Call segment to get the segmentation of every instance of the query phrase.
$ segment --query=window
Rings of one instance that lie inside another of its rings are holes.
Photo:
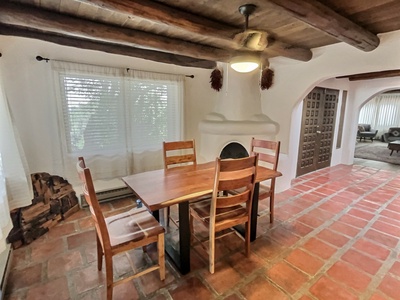
[[[371,124],[371,128],[378,129],[379,133],[377,134],[382,134],[387,131],[390,127],[396,127],[400,126],[399,120],[400,120],[400,93],[383,93],[373,98],[362,107],[360,111],[358,124]]]
[[[53,67],[58,88],[60,114],[60,132],[63,138],[63,152],[65,169],[71,169],[65,172],[72,174],[73,170],[70,166],[78,156],[85,156],[88,160],[96,158],[98,162],[98,173],[104,173],[97,178],[122,176],[132,172],[132,164],[135,159],[134,155],[148,151],[156,151],[161,150],[163,140],[180,140],[182,136],[182,126],[183,76],[92,66],[60,62],[54,62]],[[144,171],[150,167],[141,166]],[[89,164],[96,169],[95,163]],[[112,168],[119,169],[114,172]]]
[[[100,153],[109,152],[119,149],[124,149],[127,147],[126,140],[124,106],[121,90],[121,83],[119,78],[109,78],[98,76],[73,76],[66,74],[61,74],[60,78],[63,98],[62,105],[67,151],[71,153],[83,154],[88,153]]]
[[[179,89],[179,83],[173,83],[164,81],[131,79],[125,80],[121,78],[110,78],[99,76],[73,76],[61,73],[60,78],[63,98],[62,105],[67,149],[69,153],[83,154],[88,153],[111,153],[117,150],[131,148],[135,151],[142,151],[160,148],[164,140],[179,140],[181,128],[180,104],[176,96]],[[130,132],[131,136],[126,135]]]
[[[128,85],[128,96],[132,113],[131,115],[132,119],[131,126],[133,150],[139,152],[148,149],[157,149],[161,147],[163,141],[181,140],[181,113],[180,102],[176,101],[180,87],[176,84],[172,84],[167,81],[153,81],[138,79],[131,79]]]

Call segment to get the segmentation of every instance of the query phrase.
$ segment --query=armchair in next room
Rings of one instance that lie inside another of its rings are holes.
[[[362,139],[369,139],[372,141],[376,136],[378,132],[378,130],[372,129],[370,124],[358,124],[357,138],[359,138],[361,143]]]

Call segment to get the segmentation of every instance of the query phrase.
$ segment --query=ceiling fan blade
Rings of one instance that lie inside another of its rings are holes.
[[[263,50],[268,46],[268,36],[267,32],[260,30],[248,29],[243,32],[236,34],[233,39],[236,43],[242,47],[248,48],[252,50],[262,51]]]

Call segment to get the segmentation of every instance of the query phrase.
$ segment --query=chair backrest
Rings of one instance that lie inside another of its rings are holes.
[[[217,208],[226,208],[242,204],[246,204],[247,213],[250,218],[252,200],[257,172],[258,154],[249,157],[236,159],[224,159],[217,158],[216,161],[215,176],[213,190],[211,209],[210,215],[211,219],[210,222],[212,223]],[[238,193],[225,195],[224,191],[234,190]]]
[[[175,166],[177,166],[189,163],[196,164],[196,160],[195,141],[193,140],[189,140],[187,141],[183,141],[163,142],[164,166],[165,169]]]
[[[89,168],[87,168],[83,157],[79,157],[78,162],[76,166],[79,178],[82,182],[82,188],[85,199],[89,206],[92,218],[94,222],[98,237],[102,245],[104,251],[111,250],[110,237],[106,225],[104,217],[102,212],[96,195],[92,178],[91,173]]]
[[[280,141],[273,141],[263,140],[252,138],[251,147],[251,153],[259,153],[259,163],[260,165],[271,169],[277,171],[278,164],[279,160],[280,145]]]

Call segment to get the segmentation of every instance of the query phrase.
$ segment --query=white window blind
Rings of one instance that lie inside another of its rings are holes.
[[[91,76],[60,74],[61,87],[63,100],[62,103],[63,117],[67,149],[68,153],[75,153],[81,155],[89,153],[109,153],[118,152],[122,149],[126,149],[125,112],[121,89],[121,78],[109,78],[101,76]]]
[[[183,76],[113,68],[104,68],[70,63],[56,62],[53,66],[59,87],[60,129],[64,142],[63,151],[65,172],[69,178],[76,177],[76,171],[72,168],[78,156],[83,156],[88,159],[95,179],[103,179],[123,176],[135,171],[155,169],[154,158],[158,156],[153,155],[153,161],[146,165],[140,155],[148,151],[161,151],[163,140],[178,140],[182,138],[182,128]],[[140,156],[140,168],[131,166],[138,161]],[[158,167],[162,167],[162,159],[159,159]]]
[[[359,118],[359,124],[371,124],[371,127],[378,130],[379,135],[387,132],[390,127],[396,127],[400,126],[400,93],[383,93],[373,98],[362,107],[360,111]]]
[[[382,94],[373,98],[361,108],[359,118],[359,123],[364,123],[373,124],[375,128],[382,127],[396,127],[400,125],[400,94],[396,93],[389,93],[385,94]]]
[[[150,80],[136,79],[130,79],[128,86],[128,99],[130,99],[130,105],[132,113],[131,131],[133,140],[132,143],[134,152],[140,152],[144,150],[152,150],[160,148],[163,141],[172,140],[179,140],[181,135],[181,115],[180,102],[175,100],[179,98],[179,87],[177,83],[166,81],[159,81],[155,82]]]

